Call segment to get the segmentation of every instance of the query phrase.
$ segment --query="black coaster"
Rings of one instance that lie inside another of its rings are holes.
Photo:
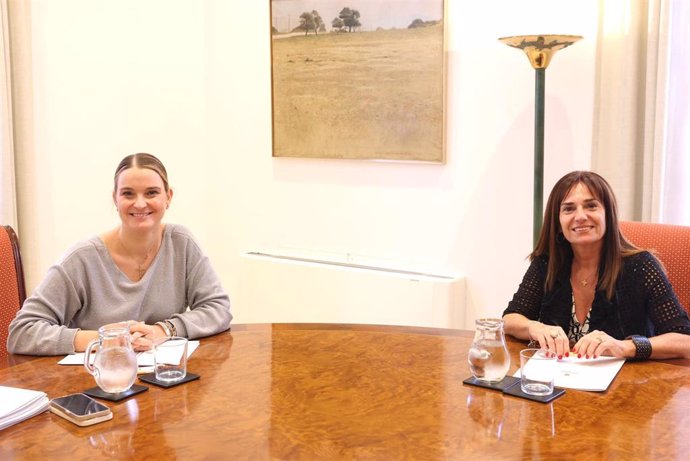
[[[181,380],[173,382],[158,381],[155,377],[155,373],[151,373],[147,374],[139,375],[140,380],[154,385],[162,387],[167,388],[173,387],[187,382],[195,380],[200,378],[200,375],[195,374],[191,373],[187,373],[185,377]]]
[[[472,376],[468,378],[463,381],[464,384],[472,385],[495,390],[504,391],[509,388],[520,382],[520,379],[512,376],[505,376],[502,380],[498,382],[490,383],[479,380]]]
[[[543,403],[547,403],[550,402],[564,394],[565,394],[565,389],[559,388],[555,388],[552,394],[543,396],[533,395],[527,394],[523,392],[520,385],[518,384],[507,389],[502,392],[505,394],[512,395],[518,397]]]
[[[107,393],[98,387],[94,387],[83,391],[83,393],[92,397],[103,399],[115,402],[117,402],[132,396],[148,390],[148,387],[141,385],[133,384],[131,388],[125,392],[117,393]]]

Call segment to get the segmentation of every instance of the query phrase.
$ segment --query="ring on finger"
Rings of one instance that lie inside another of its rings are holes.
[[[550,336],[555,339],[555,338],[559,337],[560,334],[558,330],[553,330],[550,332]]]

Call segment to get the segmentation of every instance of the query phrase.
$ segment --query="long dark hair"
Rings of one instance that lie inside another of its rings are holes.
[[[562,177],[554,186],[549,196],[544,214],[544,221],[536,247],[530,256],[530,260],[544,255],[548,257],[548,269],[544,288],[547,292],[552,289],[558,274],[571,259],[573,254],[571,245],[563,236],[560,224],[560,207],[570,191],[578,184],[583,184],[604,207],[606,230],[604,234],[599,266],[600,267],[599,288],[605,290],[608,299],[612,299],[615,289],[616,281],[620,273],[623,257],[643,251],[626,239],[620,231],[616,199],[612,189],[608,182],[602,176],[590,171],[574,171]]]

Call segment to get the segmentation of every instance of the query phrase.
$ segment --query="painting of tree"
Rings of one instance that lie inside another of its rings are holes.
[[[352,9],[346,6],[339,14],[339,18],[343,21],[343,25],[348,28],[348,32],[352,32],[353,28],[361,26],[359,19],[360,15],[359,11]]]
[[[347,0],[271,0],[271,46],[273,157],[288,157],[351,159],[373,159],[434,162],[445,162],[445,117],[444,0],[363,0],[354,5]]]

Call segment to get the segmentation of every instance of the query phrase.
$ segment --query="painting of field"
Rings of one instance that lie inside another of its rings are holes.
[[[343,31],[305,29],[290,33],[272,33],[272,50],[273,155],[280,157],[363,159],[379,159],[436,162],[444,162],[444,43],[443,20],[422,27]]]

